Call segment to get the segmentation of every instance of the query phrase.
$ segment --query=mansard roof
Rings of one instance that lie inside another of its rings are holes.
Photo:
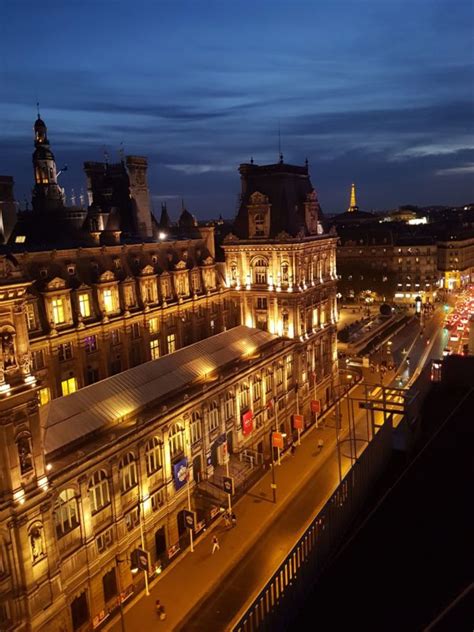
[[[305,217],[305,202],[311,199],[316,202],[318,215],[321,216],[321,210],[317,202],[317,198],[308,173],[308,166],[299,166],[287,164],[281,161],[280,163],[267,165],[241,164],[239,170],[241,175],[242,187],[241,200],[233,231],[239,238],[246,238],[249,234],[249,227],[247,205],[254,203],[255,197],[251,200],[252,196],[257,192],[267,197],[271,208],[270,238],[274,238],[280,233],[284,231],[293,237],[303,234],[308,235]]]

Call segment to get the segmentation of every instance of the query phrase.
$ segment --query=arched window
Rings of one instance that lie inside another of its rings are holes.
[[[161,469],[162,465],[162,457],[161,448],[162,444],[158,437],[154,436],[146,443],[145,450],[146,463],[147,473],[149,477],[154,473]]]
[[[249,386],[247,382],[243,382],[240,386],[240,406],[241,410],[248,408],[249,404]]]
[[[232,391],[228,391],[226,394],[225,403],[225,416],[226,420],[228,420],[232,418],[234,414],[234,395]]]
[[[191,443],[194,444],[201,439],[202,435],[202,421],[201,416],[199,411],[195,411],[192,413],[191,426]]]
[[[108,479],[107,474],[104,470],[97,470],[89,480],[88,487],[88,491],[91,509],[91,513],[95,514],[110,504],[110,496]]]
[[[59,495],[54,507],[54,521],[57,537],[60,538],[71,531],[79,525],[79,516],[76,495],[74,489],[70,488],[62,491]]]
[[[17,437],[16,442],[21,474],[23,475],[33,470],[33,458],[31,444],[31,437],[28,433],[24,432]]]
[[[255,260],[252,267],[253,269],[253,282],[258,285],[266,285],[267,281],[268,263],[266,259],[260,258]]]
[[[260,375],[256,375],[253,379],[253,399],[254,403],[256,403],[260,402],[261,396],[261,379]]]
[[[121,492],[124,493],[128,491],[137,485],[137,468],[135,456],[132,452],[128,452],[120,461],[119,466],[120,478],[120,482]]]
[[[169,442],[171,460],[184,452],[184,430],[183,426],[178,423],[176,423],[170,426],[169,433]]]
[[[219,425],[219,407],[217,401],[212,401],[212,402],[209,409],[209,430],[212,431],[216,429]]]

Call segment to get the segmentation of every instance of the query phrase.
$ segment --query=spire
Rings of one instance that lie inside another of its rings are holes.
[[[351,186],[350,205],[348,209],[348,212],[355,212],[359,210],[357,205],[356,198],[355,184],[353,182]]]
[[[171,224],[171,221],[167,210],[167,206],[166,203],[162,203],[161,206],[161,215],[159,223],[160,228],[169,228]]]

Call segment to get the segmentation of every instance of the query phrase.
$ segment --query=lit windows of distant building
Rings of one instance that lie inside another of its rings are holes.
[[[61,391],[63,396],[66,396],[73,393],[78,390],[77,389],[77,380],[75,377],[71,377],[65,379],[61,381]]]
[[[56,325],[65,323],[64,302],[63,298],[56,298],[51,301],[52,316],[53,322]]]
[[[79,295],[79,307],[80,313],[83,318],[87,318],[91,316],[90,301],[90,297],[88,293],[83,293]]]
[[[159,340],[158,339],[154,339],[150,341],[150,349],[151,359],[154,360],[158,359],[160,356],[159,344]]]

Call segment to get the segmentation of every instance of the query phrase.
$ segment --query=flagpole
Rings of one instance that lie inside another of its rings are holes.
[[[145,545],[143,525],[142,521],[141,500],[140,495],[138,501],[139,521],[140,529],[141,545],[143,550],[145,551]],[[145,586],[146,596],[150,595],[149,589],[148,576],[148,570],[144,570],[145,582]]]
[[[316,372],[313,372],[314,388],[314,400],[317,401],[317,379]],[[315,412],[315,418],[316,428],[319,428],[318,423],[318,412]]]
[[[187,489],[188,507],[188,511],[191,511],[190,484],[189,467],[188,465],[187,480]],[[189,529],[190,539],[190,551],[194,553],[193,540],[193,529],[191,528]]]

